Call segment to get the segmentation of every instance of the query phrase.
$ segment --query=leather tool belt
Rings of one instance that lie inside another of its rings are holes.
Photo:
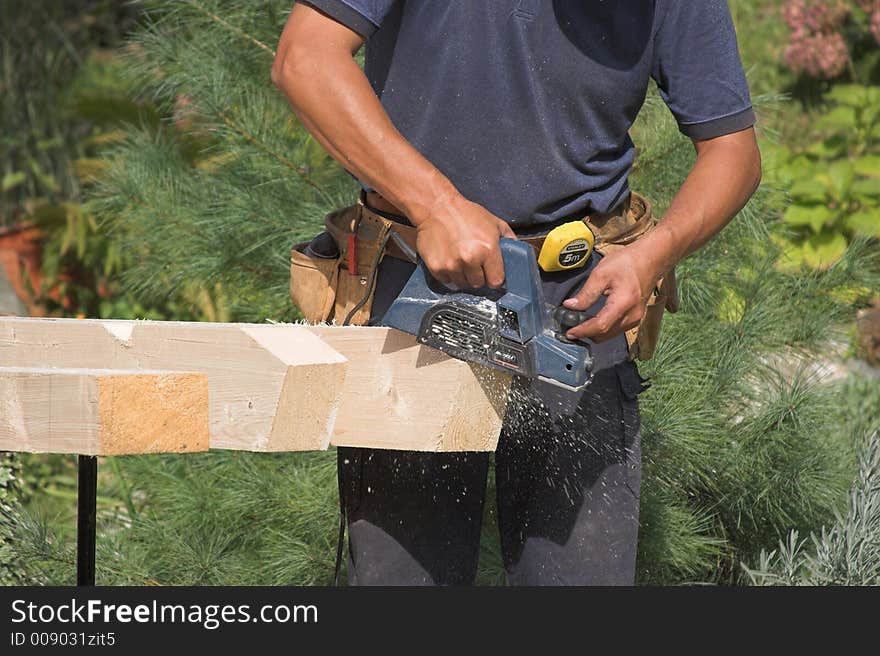
[[[363,192],[357,204],[334,211],[325,217],[325,233],[309,242],[296,245],[291,252],[291,296],[306,320],[312,323],[331,322],[346,325],[364,325],[369,320],[378,267],[384,255],[410,261],[410,257],[400,248],[392,237],[395,232],[415,253],[416,249],[416,229],[395,206],[375,192]],[[595,235],[595,251],[603,256],[632,243],[650,231],[657,223],[648,200],[634,191],[618,208],[608,213],[591,213],[582,219]],[[647,305],[646,313],[639,326],[626,333],[631,359],[648,360],[653,356],[664,311],[677,312],[679,302],[674,269],[661,277]],[[546,232],[536,235],[519,235],[520,239],[532,245],[538,255],[548,232],[555,226],[549,226]],[[325,235],[331,236],[330,245],[321,252],[314,244]]]

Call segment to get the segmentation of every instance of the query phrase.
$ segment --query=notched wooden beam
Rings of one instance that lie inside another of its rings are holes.
[[[176,322],[0,318],[0,363],[12,366],[110,368],[199,372],[208,376],[211,447],[255,451],[292,451],[328,448],[334,415],[339,404],[347,360],[302,326]]]
[[[436,350],[418,344],[414,337],[389,328],[253,324],[0,318],[0,364],[17,367],[192,371],[208,375],[210,447],[256,451],[292,451],[325,449],[330,445],[427,451],[487,451],[495,449],[501,429],[511,377],[482,367],[453,359]]]

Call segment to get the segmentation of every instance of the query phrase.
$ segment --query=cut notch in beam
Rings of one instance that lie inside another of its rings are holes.
[[[199,372],[208,375],[211,447],[255,451],[293,451],[327,449],[346,368],[346,359],[302,326],[288,325],[185,322],[0,318],[0,362],[14,366],[146,369]]]
[[[496,448],[504,417],[511,377],[488,368],[454,359],[435,349],[419,344],[413,336],[388,327],[359,327],[315,326],[310,329],[348,359],[349,367],[343,390],[343,400],[334,427],[331,443],[337,446],[348,446],[438,452],[461,451],[491,451]]]

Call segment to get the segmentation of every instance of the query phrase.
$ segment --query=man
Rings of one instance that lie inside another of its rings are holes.
[[[543,280],[547,297],[581,311],[605,297],[600,313],[569,331],[569,338],[590,339],[607,350],[626,350],[623,333],[639,324],[662,275],[713,237],[744,205],[760,181],[760,158],[753,129],[754,117],[727,4],[722,0],[447,0],[312,0],[295,5],[280,42],[272,75],[309,131],[370,192],[365,199],[378,213],[416,226],[418,253],[438,280],[462,287],[501,286],[504,275],[498,244],[501,237],[540,235],[568,220],[627,213],[632,199],[627,181],[635,150],[627,133],[643,102],[651,78],[697,152],[696,162],[658,226],[624,247],[606,253],[589,274],[547,274]],[[573,417],[558,417],[529,398],[513,403],[495,456],[498,512],[505,569],[509,583],[532,585],[633,584],[635,576],[640,461],[637,395],[642,386],[633,363],[627,361],[598,373]],[[486,454],[429,454],[344,448],[339,455],[350,532],[349,581],[355,584],[469,584],[475,578],[488,463]],[[388,257],[380,269],[371,320],[378,322],[413,267]],[[366,41],[364,71],[352,57]]]

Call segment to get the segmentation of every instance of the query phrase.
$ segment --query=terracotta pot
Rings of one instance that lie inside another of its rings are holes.
[[[39,293],[43,281],[41,271],[42,245],[42,233],[34,223],[26,222],[0,228],[0,264],[15,293],[27,307],[30,316],[45,316],[45,309],[35,301],[35,293]]]

